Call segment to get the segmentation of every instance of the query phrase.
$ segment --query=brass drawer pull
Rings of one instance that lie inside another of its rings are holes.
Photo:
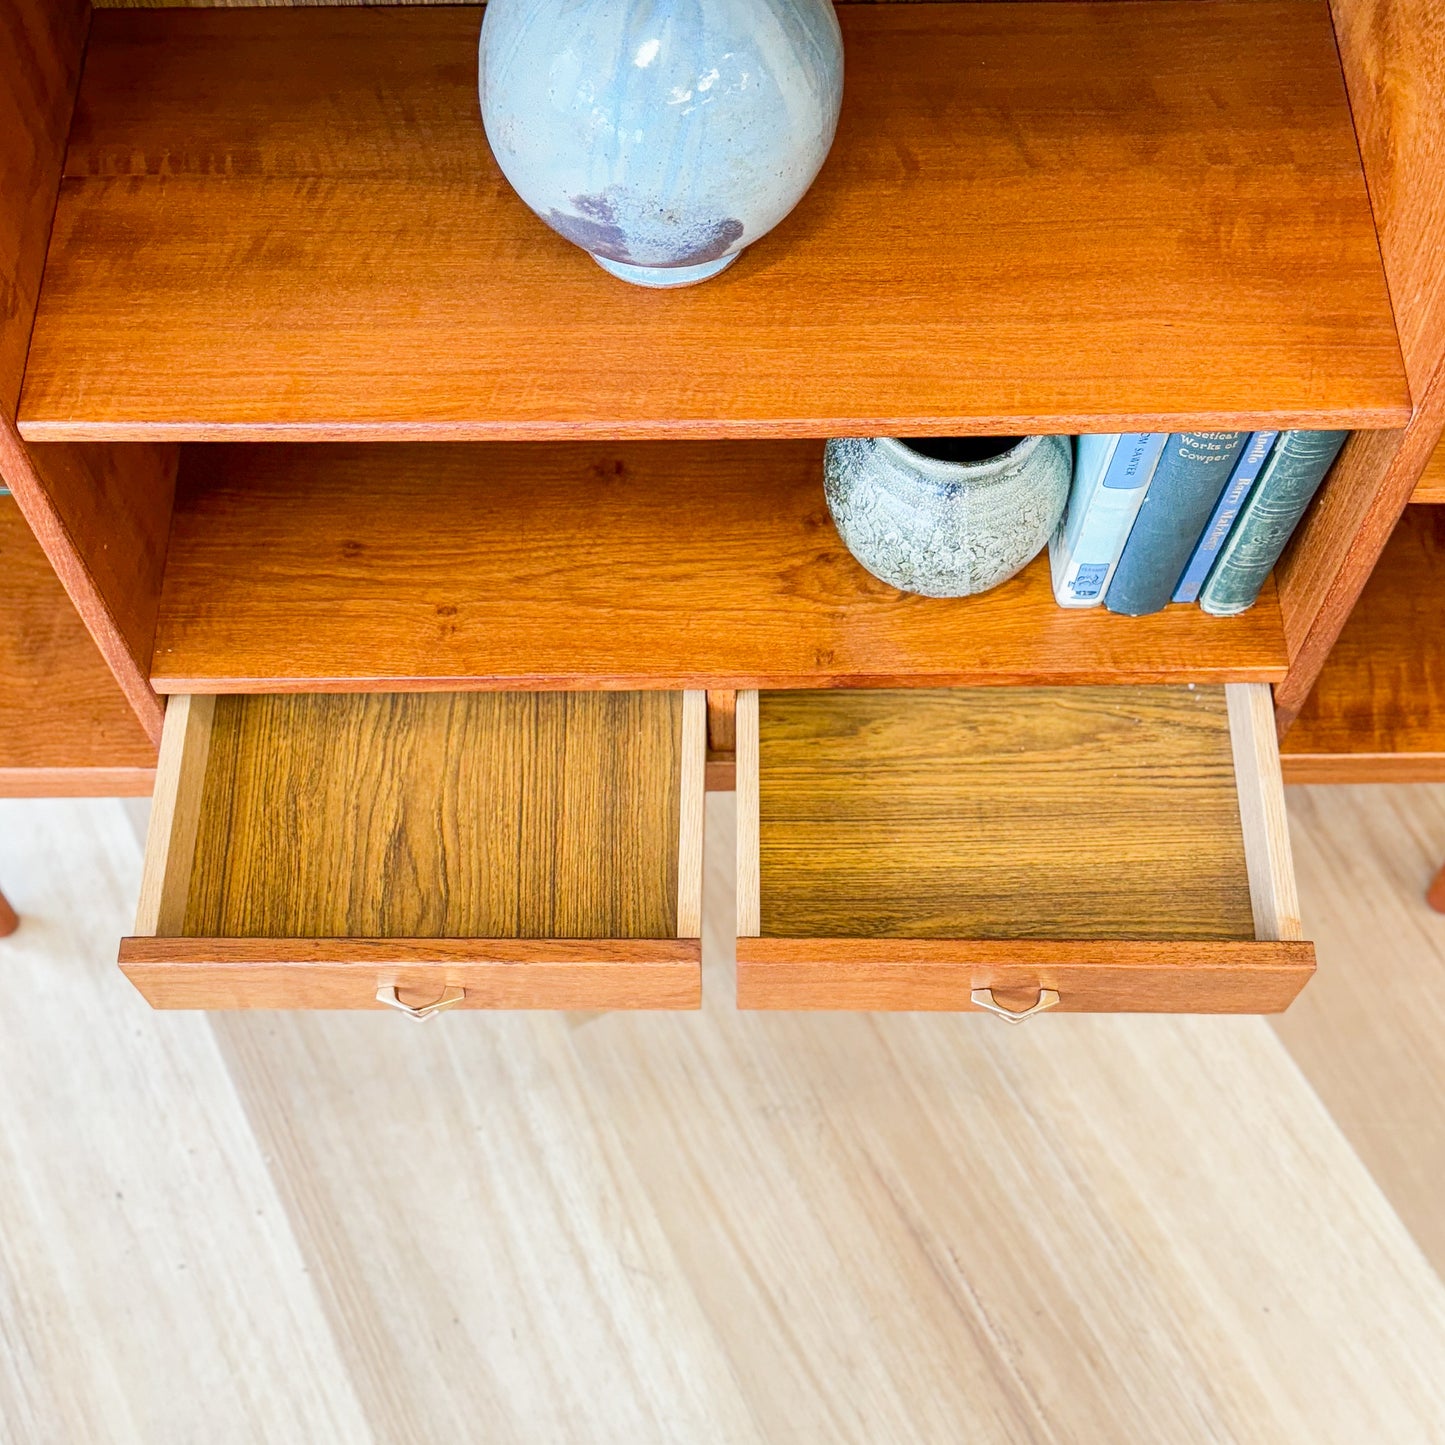
[[[1059,993],[1052,989],[1040,989],[1036,1002],[1028,1008],[1020,1011],[1010,1010],[994,1000],[992,989],[987,988],[971,990],[971,1001],[976,1006],[991,1012],[1010,1023],[1021,1023],[1033,1016],[1057,1006],[1060,1001]]]
[[[399,999],[396,986],[383,985],[377,989],[376,1000],[403,1013],[416,1021],[423,1022],[435,1015],[465,1000],[465,989],[458,986],[448,987],[439,1000],[424,1006],[411,1006]]]

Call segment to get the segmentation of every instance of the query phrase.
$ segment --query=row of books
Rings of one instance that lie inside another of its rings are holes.
[[[1344,431],[1273,431],[1079,435],[1075,440],[1075,468],[1067,509],[1049,548],[1055,597],[1065,607],[1103,606],[1115,612],[1136,616],[1158,611],[1171,602],[1196,602],[1211,615],[1235,615],[1250,608],[1349,433]]]

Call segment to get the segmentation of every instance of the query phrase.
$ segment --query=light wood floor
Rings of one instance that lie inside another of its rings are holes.
[[[26,920],[0,962],[0,1440],[6,1445],[440,1442],[722,1445],[1265,1442],[1409,1445],[1445,1439],[1445,1285],[1441,1186],[1445,1181],[1445,925],[1417,901],[1431,863],[1445,857],[1445,789],[1298,790],[1292,816],[1306,915],[1321,949],[1321,976],[1285,1020],[1053,1017],[1013,1030],[985,1017],[743,1016],[730,1007],[731,799],[710,799],[707,1005],[701,1016],[455,1016],[420,1027],[394,1017],[153,1014],[113,969],[115,937],[127,927],[140,871],[132,820],[119,802],[0,803],[0,878]]]

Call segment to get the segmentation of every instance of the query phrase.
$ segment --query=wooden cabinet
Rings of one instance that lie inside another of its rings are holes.
[[[121,945],[122,968],[153,1005],[180,1008],[378,1008],[393,995],[415,1007],[450,999],[463,1008],[696,1008],[700,1001],[700,929],[706,717],[703,693],[552,693],[176,696],[168,707],[135,936]]]
[[[745,1008],[1026,1010],[1040,1002],[1075,1011],[1271,1012],[1286,1007],[1314,970],[1313,948],[1302,939],[1268,688],[1233,683],[1223,688],[1125,687],[740,694],[738,700],[738,1002]]]
[[[1295,914],[1269,704],[1292,717],[1438,435],[1437,220],[1404,183],[1436,165],[1430,105],[1442,72],[1423,0],[1170,1],[842,6],[849,74],[836,148],[803,205],[720,278],[671,295],[620,286],[531,216],[493,165],[477,112],[473,7],[97,9],[80,0],[0,0],[0,297],[0,468],[137,719],[117,756],[133,781],[165,729],[142,910],[123,965],[151,1001],[168,1007],[696,1007],[702,789],[734,765],[725,696],[739,696],[735,768],[742,822],[739,1000],[744,1007],[1027,1007],[1048,993],[1061,1009],[1283,1008],[1313,966]],[[1184,606],[1139,619],[1055,608],[1043,559],[985,597],[944,601],[896,594],[853,562],[830,525],[820,486],[823,437],[1288,426],[1356,430],[1296,543],[1250,613],[1218,620]]]

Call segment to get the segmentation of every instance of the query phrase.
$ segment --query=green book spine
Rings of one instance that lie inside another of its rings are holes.
[[[1199,606],[1208,613],[1221,616],[1237,615],[1254,604],[1262,587],[1349,433],[1345,431],[1294,430],[1282,432],[1261,476],[1243,506],[1200,593]]]

